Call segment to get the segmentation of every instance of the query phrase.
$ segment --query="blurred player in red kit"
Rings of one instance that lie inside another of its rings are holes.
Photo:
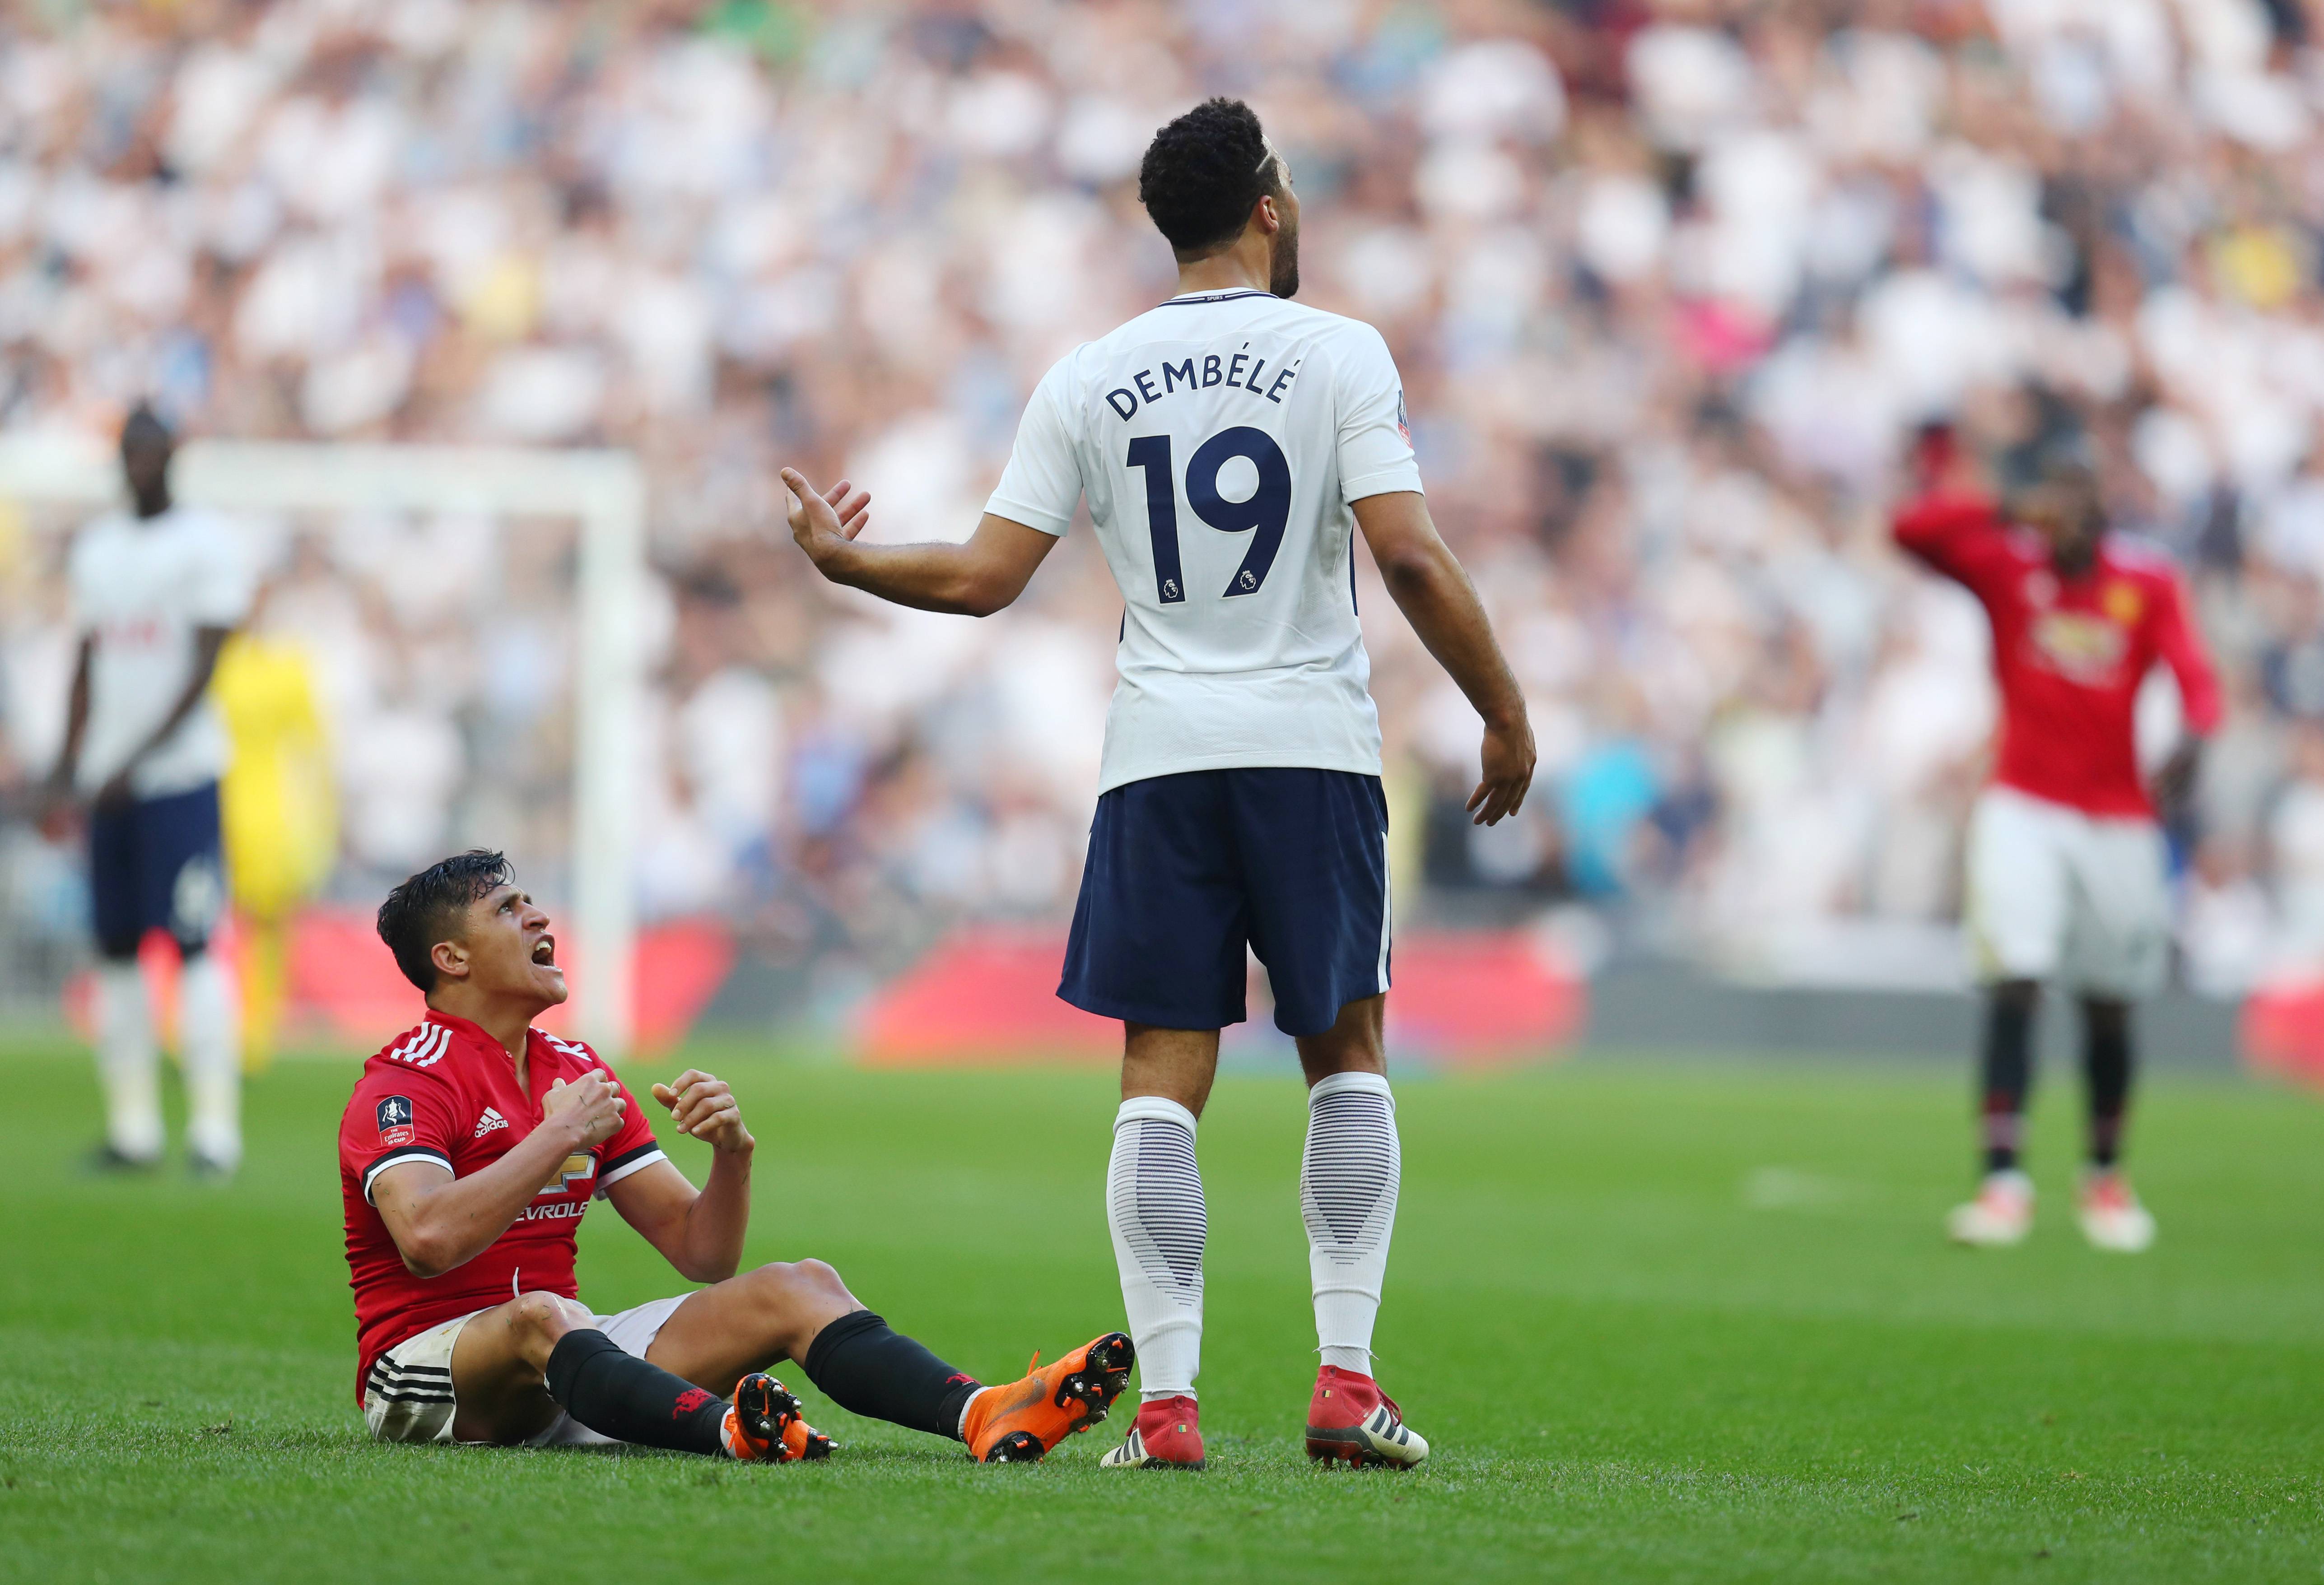
[[[1990,620],[2003,719],[1993,775],[1974,808],[1969,843],[1965,917],[1976,968],[1988,992],[1981,1078],[1984,1175],[1978,1197],[1950,1213],[1950,1236],[1968,1245],[2014,1245],[2031,1230],[2034,1191],[2018,1161],[2041,982],[2054,978],[2081,1000],[2089,1160],[2080,1187],[2080,1224],[2094,1248],[2134,1253],[2151,1244],[2155,1224],[2132,1191],[2119,1164],[2132,1073],[2131,1001],[2160,988],[2167,965],[2169,923],[2165,843],[2155,807],[2181,799],[2191,784],[2200,742],[2220,719],[2219,692],[2175,567],[2165,557],[2108,533],[2096,471],[2074,445],[2050,446],[2035,481],[2002,505],[1982,492],[1947,429],[1924,432],[1915,457],[1918,493],[1894,522],[1897,544],[1978,597]],[[2133,731],[2136,695],[2157,662],[2169,666],[2181,690],[2187,735],[2149,787],[2140,775]]]

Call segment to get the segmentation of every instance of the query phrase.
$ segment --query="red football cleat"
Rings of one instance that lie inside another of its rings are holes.
[[[1328,1463],[1408,1468],[1425,1460],[1430,1451],[1426,1440],[1403,1424],[1398,1405],[1380,1390],[1373,1378],[1332,1366],[1321,1366],[1308,1415],[1306,1447],[1310,1458]]]
[[[1106,1454],[1101,1461],[1102,1468],[1203,1470],[1205,1466],[1204,1447],[1200,1431],[1198,1404],[1194,1397],[1180,1396],[1141,1403],[1135,1423],[1124,1442]]]

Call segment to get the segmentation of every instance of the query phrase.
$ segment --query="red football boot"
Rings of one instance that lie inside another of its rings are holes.
[[[1180,1396],[1141,1403],[1135,1423],[1124,1442],[1106,1454],[1101,1461],[1102,1468],[1203,1470],[1205,1465],[1204,1448],[1199,1426],[1199,1405],[1192,1396]]]
[[[1343,1461],[1352,1466],[1412,1467],[1429,1456],[1428,1442],[1403,1424],[1399,1409],[1370,1377],[1328,1365],[1320,1368],[1308,1416],[1306,1448],[1310,1458],[1328,1463]]]

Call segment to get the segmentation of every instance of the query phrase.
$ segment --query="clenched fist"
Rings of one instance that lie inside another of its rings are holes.
[[[742,1123],[738,1106],[726,1083],[697,1070],[688,1069],[672,1083],[654,1083],[650,1092],[656,1101],[669,1110],[677,1130],[706,1142],[722,1153],[748,1152],[756,1143]]]
[[[615,1086],[600,1074],[589,1074],[572,1084],[561,1079],[555,1081],[542,1099],[544,1126],[552,1121],[567,1122],[576,1129],[575,1149],[586,1149],[611,1138],[621,1127],[627,1105]]]

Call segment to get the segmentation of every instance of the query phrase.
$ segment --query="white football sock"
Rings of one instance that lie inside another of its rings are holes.
[[[159,1157],[165,1141],[159,1088],[158,1053],[143,973],[134,960],[101,962],[97,970],[97,1063],[106,1109],[108,1142],[118,1154],[142,1161]]]
[[[1299,1196],[1311,1249],[1311,1278],[1322,1364],[1371,1375],[1370,1342],[1380,1298],[1400,1180],[1400,1150],[1391,1092],[1385,1076],[1368,1073],[1340,1073],[1321,1079],[1310,1091],[1311,1120],[1302,1162]]]
[[[1108,1214],[1130,1332],[1141,1375],[1141,1401],[1194,1394],[1203,1322],[1203,1260],[1207,1237],[1207,1211],[1195,1156],[1195,1118],[1186,1108],[1163,1097],[1138,1097],[1120,1103],[1108,1177]]]
[[[238,1164],[242,1151],[239,1122],[240,1063],[237,1010],[232,979],[214,952],[205,952],[185,963],[180,980],[179,1038],[189,1103],[189,1147],[215,1164],[230,1168]]]

